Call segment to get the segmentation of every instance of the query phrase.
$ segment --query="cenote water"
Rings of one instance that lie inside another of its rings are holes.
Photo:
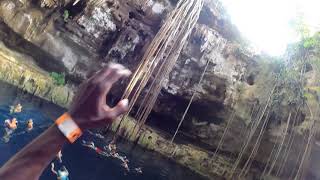
[[[127,156],[130,161],[129,164],[130,170],[141,166],[143,173],[139,174],[132,171],[126,173],[119,160],[98,155],[95,151],[81,145],[81,140],[94,141],[96,145],[101,148],[108,143],[110,139],[98,137],[86,132],[82,138],[77,143],[65,147],[62,151],[63,157],[63,163],[69,171],[71,180],[123,180],[128,179],[132,180],[136,179],[143,180],[166,180],[177,179],[190,180],[199,180],[206,179],[182,167],[167,159],[155,153],[143,149],[124,141],[118,142],[118,154]],[[30,95],[26,94],[15,88],[4,83],[0,83],[0,118],[2,122],[1,129],[2,137],[4,133],[4,120],[13,118],[14,117],[18,119],[18,127],[7,142],[2,139],[0,143],[0,165],[2,165],[11,157],[48,127],[52,124],[53,120],[61,114],[64,110],[52,104]],[[9,110],[11,104],[21,103],[24,110],[20,113],[10,114]],[[57,179],[50,170],[48,166],[40,178],[42,180],[55,180]],[[34,129],[29,132],[25,129],[27,120],[31,118],[34,120]],[[62,166],[55,159],[56,168]]]

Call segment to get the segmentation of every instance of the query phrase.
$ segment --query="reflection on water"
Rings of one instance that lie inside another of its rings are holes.
[[[124,155],[130,160],[129,165],[131,169],[142,166],[143,174],[139,174],[134,172],[126,173],[119,160],[99,155],[94,151],[81,145],[81,140],[76,143],[68,146],[63,149],[62,154],[63,163],[69,171],[71,180],[101,180],[105,179],[112,180],[124,180],[128,179],[151,180],[198,180],[205,179],[198,175],[170,161],[155,153],[147,151],[143,149],[125,141],[119,141],[117,145],[119,154]],[[25,145],[47,128],[64,110],[50,103],[42,101],[36,98],[22,92],[4,83],[0,83],[0,132],[2,137],[4,133],[4,121],[14,117],[18,119],[18,127],[10,137],[10,139],[7,143],[2,140],[0,143],[0,165],[2,165]],[[106,145],[110,142],[112,136],[104,138],[86,132],[81,139],[87,141],[94,141],[96,146],[102,149]],[[40,179],[43,180],[57,180],[48,166]],[[20,103],[24,106],[22,113],[18,113],[10,114],[10,105]],[[26,130],[26,123],[31,117],[34,122],[34,129],[31,131]],[[60,163],[54,162],[58,165]]]

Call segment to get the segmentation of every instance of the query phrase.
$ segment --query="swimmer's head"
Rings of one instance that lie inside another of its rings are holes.
[[[16,118],[13,118],[12,121],[14,123],[18,123],[18,122]]]

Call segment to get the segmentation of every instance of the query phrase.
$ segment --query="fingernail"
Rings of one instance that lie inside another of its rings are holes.
[[[129,100],[127,99],[123,99],[121,103],[122,103],[123,106],[127,107],[129,104]]]

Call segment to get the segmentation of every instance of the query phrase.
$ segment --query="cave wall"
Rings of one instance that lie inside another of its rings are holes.
[[[171,11],[176,2],[167,0],[157,1],[115,1],[111,0],[99,1],[94,0],[88,1],[79,1],[74,7],[70,1],[56,4],[51,0],[35,1],[2,0],[0,6],[0,16],[3,21],[2,27],[9,26],[1,29],[10,29],[0,35],[1,40],[14,49],[26,52],[33,56],[37,64],[46,71],[66,72],[70,85],[79,83],[94,71],[112,61],[123,64],[132,70],[136,68],[143,54],[165,18],[167,13]],[[174,69],[168,78],[154,109],[153,113],[162,115],[168,122],[173,121],[178,122],[182,115],[184,109],[195,88],[197,93],[194,103],[191,108],[184,127],[189,128],[194,126],[195,132],[190,134],[203,139],[210,139],[204,132],[199,136],[196,124],[206,124],[209,129],[224,122],[236,97],[237,84],[243,81],[247,68],[254,61],[250,56],[239,52],[239,34],[229,29],[235,29],[228,20],[223,9],[216,9],[214,1],[207,1],[198,22]],[[208,60],[211,62],[200,87],[195,87]],[[121,92],[113,90],[114,99],[121,96]],[[26,44],[30,46],[28,50],[21,48],[21,44]],[[42,53],[33,54],[36,49]],[[125,86],[125,81],[118,86]]]

